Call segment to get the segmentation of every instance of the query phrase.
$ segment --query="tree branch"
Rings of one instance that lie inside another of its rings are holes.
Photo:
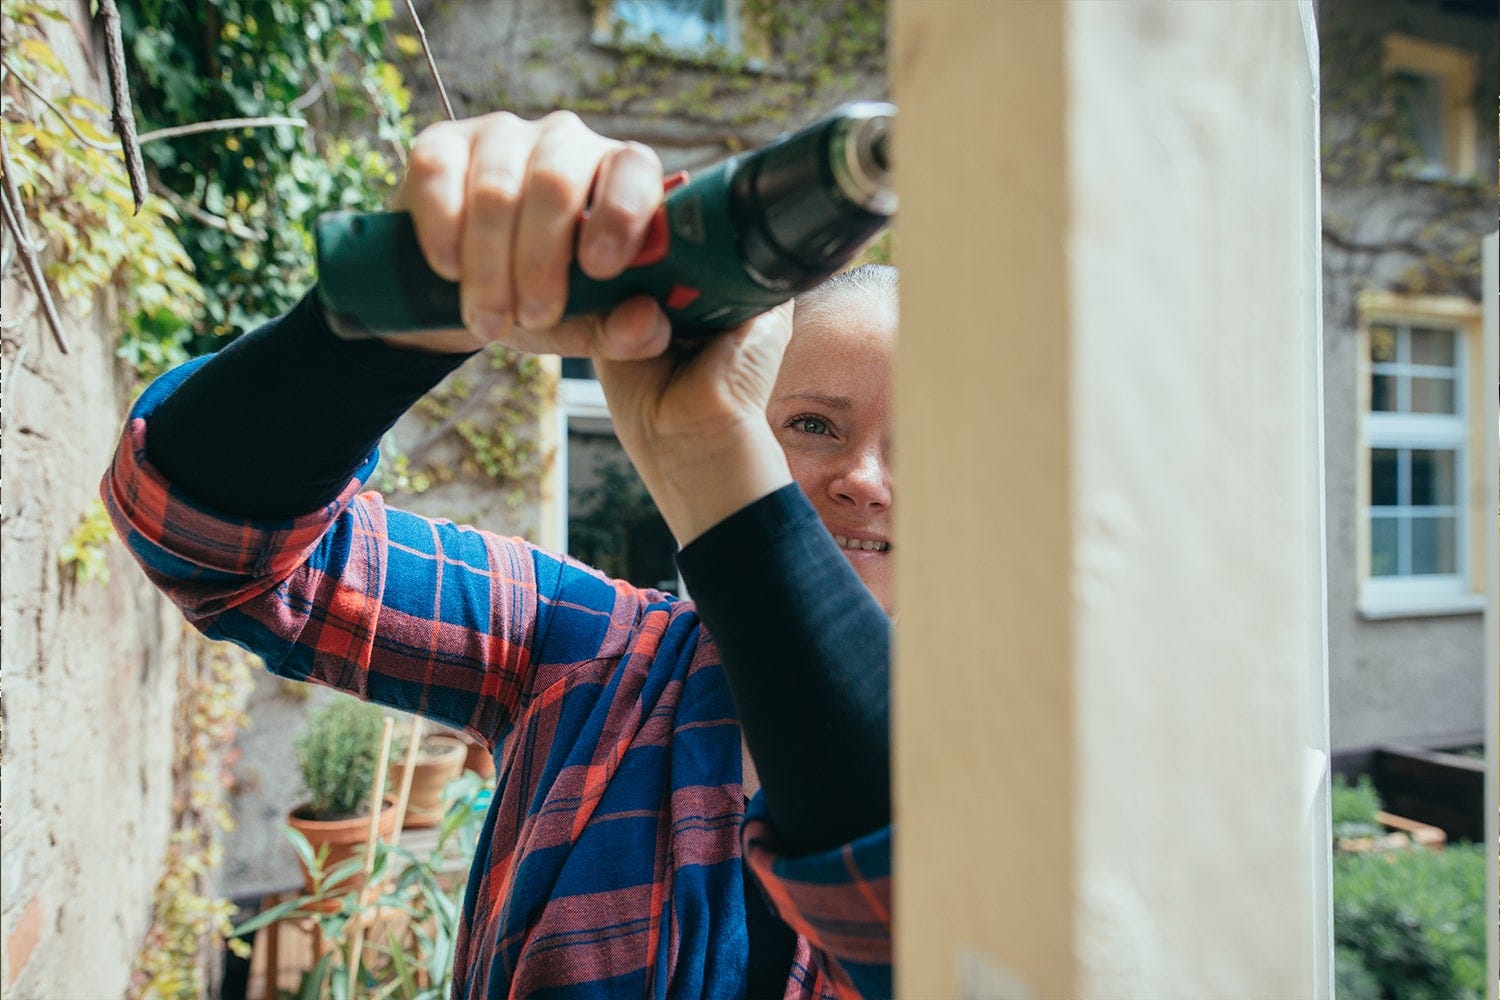
[[[136,133],[132,100],[127,82],[125,61],[119,14],[114,0],[99,0],[99,14],[104,23],[107,57],[106,61],[113,108],[112,115],[116,131],[119,136],[137,215],[143,206],[147,188],[145,173]]]
[[[304,119],[276,116],[221,119],[168,127],[149,131],[141,134],[137,140],[142,144],[153,141],[212,131],[224,131],[242,128],[268,127],[284,125],[295,127],[306,127],[308,123]]]
[[[62,324],[31,241],[13,170],[3,138],[0,133],[0,167],[4,174],[4,183],[0,187],[0,208],[3,212],[3,222],[11,230],[24,266],[58,346],[65,355],[71,352],[62,328]]]

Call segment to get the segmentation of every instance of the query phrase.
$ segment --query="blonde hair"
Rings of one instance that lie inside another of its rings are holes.
[[[819,319],[836,307],[837,301],[847,295],[866,297],[883,297],[894,306],[898,299],[899,271],[894,266],[882,264],[867,264],[835,274],[820,284],[796,297],[794,305],[794,323]]]

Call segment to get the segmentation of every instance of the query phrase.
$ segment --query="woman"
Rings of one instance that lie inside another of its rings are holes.
[[[650,299],[628,300],[608,315],[560,323],[570,261],[604,280],[635,256],[661,195],[661,164],[646,147],[602,139],[565,113],[529,123],[505,114],[431,127],[416,141],[400,194],[430,265],[459,284],[466,328],[352,344],[333,337],[313,297],[217,354],[166,374],[141,397],[102,490],[117,527],[150,576],[206,634],[250,647],[279,675],[320,683],[460,728],[497,749],[497,787],[471,871],[456,962],[455,995],[825,996],[890,994],[887,676],[890,577],[889,370],[896,319],[893,271],[860,271],[809,293],[793,312],[786,306],[686,351],[672,346],[666,318]],[[622,441],[682,549],[678,559],[694,603],[610,579],[529,544],[397,511],[361,489],[382,432],[471,351],[493,340],[524,350],[592,356]]]

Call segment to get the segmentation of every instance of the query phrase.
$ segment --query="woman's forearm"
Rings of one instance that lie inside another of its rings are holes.
[[[304,513],[332,500],[398,417],[468,357],[399,350],[376,341],[346,342],[332,335],[312,294],[286,314],[239,338],[194,372],[148,419],[147,451],[150,460],[179,490],[220,511],[258,517],[280,517]]]

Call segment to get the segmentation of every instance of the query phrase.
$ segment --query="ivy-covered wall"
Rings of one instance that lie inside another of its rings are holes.
[[[3,243],[3,455],[0,531],[4,587],[0,650],[3,665],[3,835],[0,850],[0,992],[8,996],[123,996],[127,992],[168,854],[198,829],[188,816],[189,773],[212,762],[187,759],[212,745],[183,746],[174,713],[195,703],[181,693],[200,678],[202,649],[167,603],[146,584],[104,522],[97,500],[98,481],[116,442],[120,416],[136,388],[134,372],[114,354],[124,313],[177,292],[192,295],[190,274],[163,283],[160,270],[179,265],[181,251],[156,208],[132,216],[124,168],[68,130],[64,113],[89,127],[91,108],[107,102],[84,4],[6,1],[4,8],[6,184],[16,186],[40,266],[46,268],[68,354],[54,337],[9,228]],[[205,888],[190,874],[177,897],[184,904]]]
[[[1350,750],[1389,740],[1424,740],[1483,729],[1483,634],[1480,614],[1367,621],[1358,611],[1359,465],[1361,461],[1356,298],[1366,288],[1415,295],[1457,296],[1480,300],[1480,240],[1496,228],[1496,21],[1493,8],[1467,11],[1417,0],[1322,0],[1318,13],[1322,71],[1323,289],[1328,618],[1331,732],[1334,751]],[[1415,178],[1399,109],[1381,69],[1386,35],[1394,32],[1472,51],[1478,56],[1477,89],[1469,104],[1479,144],[1473,175],[1432,181]]]

